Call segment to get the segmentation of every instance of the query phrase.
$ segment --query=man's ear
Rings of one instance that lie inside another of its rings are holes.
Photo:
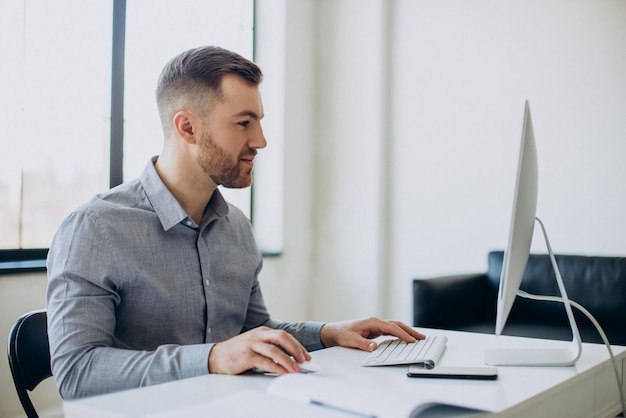
[[[196,143],[195,130],[195,126],[194,124],[195,118],[193,113],[187,110],[182,110],[177,112],[174,116],[173,121],[175,131],[178,137],[179,137],[189,144],[193,144]]]

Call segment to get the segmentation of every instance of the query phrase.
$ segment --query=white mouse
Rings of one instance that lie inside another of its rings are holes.
[[[302,371],[302,373],[314,373],[318,372],[320,369],[320,365],[311,361],[305,361],[304,363],[300,364],[300,367]]]
[[[316,363],[310,361],[306,361],[301,364],[300,363],[301,373],[305,374],[318,372],[320,370],[320,366]],[[252,371],[263,374],[273,376],[277,376],[277,374],[275,373],[268,372],[259,368],[253,368]]]

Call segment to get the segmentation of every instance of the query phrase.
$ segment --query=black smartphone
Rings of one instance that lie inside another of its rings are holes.
[[[498,375],[498,369],[491,367],[445,367],[437,366],[431,369],[429,369],[417,366],[410,366],[407,373],[407,377],[422,378],[436,378],[459,379],[488,380],[496,380]]]

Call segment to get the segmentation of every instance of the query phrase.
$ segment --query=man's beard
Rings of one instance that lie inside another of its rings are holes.
[[[243,156],[254,156],[257,152],[249,148],[244,152],[237,156],[236,161],[232,161],[231,157],[220,147],[215,143],[209,134],[203,133],[200,139],[201,152],[198,158],[198,162],[203,169],[217,185],[222,185],[228,188],[244,188],[250,186],[252,181],[252,169],[247,167],[242,171],[240,164],[240,158]]]

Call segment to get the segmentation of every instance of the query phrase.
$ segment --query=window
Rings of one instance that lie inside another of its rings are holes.
[[[47,248],[61,220],[73,209],[94,195],[120,182],[138,176],[150,157],[160,152],[162,137],[154,96],[158,74],[166,62],[177,53],[194,46],[214,44],[236,51],[251,59],[253,51],[253,1],[189,0],[25,0],[0,3],[0,53],[4,60],[0,72],[0,150],[0,249],[20,249]],[[224,191],[225,197],[250,215],[250,189]],[[123,61],[123,77],[116,77],[116,65]],[[112,112],[123,110],[123,118],[115,118]],[[118,181],[114,180],[117,169],[124,175]],[[115,143],[123,144],[121,151],[115,151]],[[122,99],[116,98],[116,91],[121,93]]]
[[[1,123],[0,184],[0,248],[26,248],[47,247],[60,220],[73,208],[90,196],[107,188],[111,50],[111,2],[97,2],[29,0],[22,2],[3,2],[0,8],[0,53],[3,58],[0,81],[0,117]]]

